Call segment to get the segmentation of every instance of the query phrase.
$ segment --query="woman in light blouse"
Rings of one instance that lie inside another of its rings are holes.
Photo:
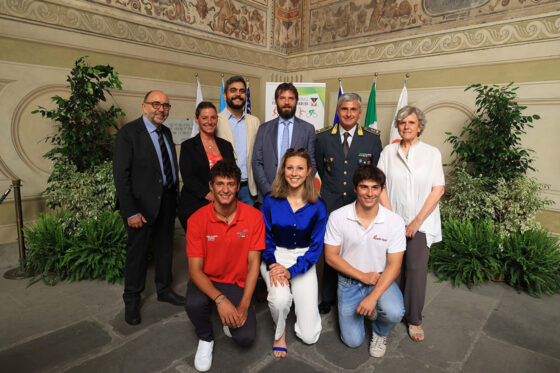
[[[288,149],[283,158],[273,183],[271,193],[265,196],[262,206],[266,230],[266,248],[262,254],[261,273],[267,285],[269,306],[275,326],[273,353],[275,357],[286,357],[287,349],[285,338],[286,321],[293,299],[296,313],[295,333],[306,345],[317,342],[322,329],[320,316],[318,310],[318,287],[315,265],[321,254],[328,215],[325,204],[319,197],[319,193],[315,186],[311,157],[304,148],[296,150]]]
[[[381,154],[378,166],[387,176],[386,187],[380,198],[382,205],[394,211],[405,220],[406,228],[407,245],[400,276],[397,281],[403,293],[406,312],[404,318],[408,325],[409,337],[418,343],[424,339],[424,331],[422,327],[422,314],[425,298],[429,249],[432,243],[441,241],[441,222],[438,202],[444,193],[444,175],[441,154],[438,149],[419,140],[419,137],[425,128],[426,120],[422,110],[412,106],[406,106],[398,111],[394,124],[403,140],[386,146]]]

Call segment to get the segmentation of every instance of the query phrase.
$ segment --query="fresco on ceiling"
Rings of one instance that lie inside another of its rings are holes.
[[[303,0],[275,0],[275,18],[273,42],[275,49],[286,50],[296,49],[302,46],[302,16],[303,12],[302,5]]]
[[[127,10],[131,12],[195,29],[259,45],[266,46],[266,10],[237,0],[105,0],[88,0],[93,2]],[[268,0],[252,0],[257,3],[266,4]]]
[[[320,0],[314,0],[309,15],[309,43],[310,47],[330,44],[349,39],[373,37],[381,34],[412,29],[424,26],[461,21],[467,22],[455,23],[452,27],[457,27],[466,24],[473,24],[469,20],[475,17],[496,14],[557,2],[557,0],[362,0],[340,1],[324,3]]]

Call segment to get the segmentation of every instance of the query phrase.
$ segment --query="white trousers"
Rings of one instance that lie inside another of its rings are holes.
[[[315,265],[310,268],[306,273],[300,274],[294,278],[289,280],[291,286],[281,285],[271,286],[269,272],[266,264],[263,260],[261,264],[261,273],[268,290],[268,295],[267,299],[273,320],[276,326],[275,335],[275,340],[279,340],[284,332],[286,327],[286,319],[290,311],[292,300],[295,302],[295,307],[296,321],[294,329],[297,336],[306,344],[312,344],[318,341],[322,328],[320,315],[318,311],[318,285]],[[275,256],[278,263],[288,268],[295,264],[299,256],[304,255],[308,248],[292,249],[281,248],[277,247],[275,251]]]

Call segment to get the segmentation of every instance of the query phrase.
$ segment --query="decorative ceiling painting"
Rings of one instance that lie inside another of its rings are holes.
[[[309,12],[309,47],[331,47],[352,39],[361,39],[365,42],[372,41],[394,37],[396,32],[409,30],[408,34],[417,33],[419,27],[433,26],[443,29],[455,28],[480,23],[482,17],[487,17],[487,21],[498,21],[523,15],[527,16],[532,7],[540,14],[544,5],[548,4],[551,10],[558,10],[560,6],[558,0],[358,0],[346,1],[312,0]],[[431,27],[430,32],[436,28]]]
[[[275,0],[275,19],[273,40],[273,44],[276,49],[287,51],[291,51],[295,49],[301,48],[303,36],[302,31],[303,10],[302,6],[303,0]]]
[[[266,46],[266,8],[268,0],[249,0],[245,2],[234,0],[88,0],[88,1],[126,10],[138,14],[206,32],[235,39],[241,41],[262,46]],[[256,6],[251,4],[261,5]]]

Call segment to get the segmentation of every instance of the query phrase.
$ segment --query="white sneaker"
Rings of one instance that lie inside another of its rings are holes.
[[[372,335],[369,348],[369,354],[373,357],[379,357],[377,358],[383,357],[386,351],[387,337],[385,336],[380,336],[376,334],[376,333],[372,331]]]
[[[195,355],[194,364],[196,371],[203,372],[207,371],[211,368],[212,362],[212,356],[214,341],[209,342],[201,340],[199,340],[198,348]]]
[[[223,327],[223,331],[226,336],[230,338],[232,338],[232,335],[228,326],[224,325]]]

